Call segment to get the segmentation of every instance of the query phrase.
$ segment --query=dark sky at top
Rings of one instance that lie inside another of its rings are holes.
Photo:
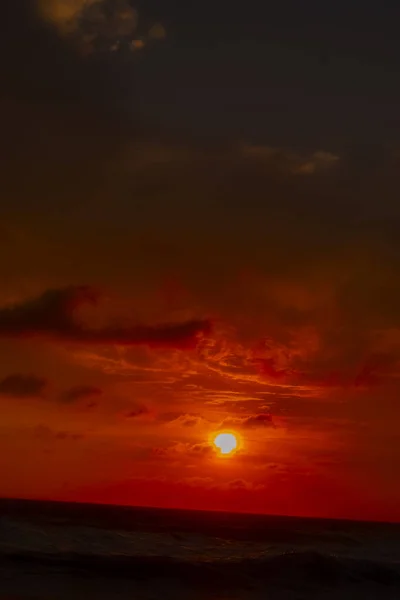
[[[38,9],[40,2],[56,5],[58,0],[23,0],[7,5],[1,23],[1,61],[3,80],[1,123],[5,159],[1,164],[6,195],[2,211],[16,219],[38,219],[38,226],[50,220],[69,219],[71,227],[90,227],[101,223],[173,238],[200,234],[204,227],[215,237],[223,230],[249,238],[276,238],[278,245],[294,236],[307,239],[307,245],[334,244],[365,234],[381,240],[395,254],[398,205],[400,46],[396,26],[399,9],[396,3],[299,2],[201,3],[151,1],[135,4],[140,20],[135,35],[139,36],[157,22],[163,25],[167,36],[133,53],[122,44],[117,52],[109,52],[111,42],[120,41],[120,31],[110,17],[119,1],[104,0],[99,5],[108,19],[90,53],[83,53],[77,44],[94,24],[82,18],[73,37],[61,34],[57,22],[46,22]]]
[[[104,94],[116,111],[125,108],[124,118],[134,120],[139,109],[153,125],[181,135],[208,139],[225,137],[282,146],[341,149],[350,145],[394,142],[399,132],[398,103],[400,88],[398,73],[400,50],[397,28],[399,9],[396,2],[297,2],[293,1],[236,3],[204,1],[200,3],[148,1],[136,3],[142,22],[162,21],[167,31],[167,38],[160,47],[155,45],[140,56],[135,66],[103,57],[103,65],[78,74],[66,49],[47,33],[37,31],[42,26],[33,15],[34,0],[9,3],[2,20],[3,60],[14,78],[25,82],[27,97],[42,93],[50,103],[54,93],[60,102],[71,101],[76,93],[90,101],[95,93],[97,106],[105,103]]]
[[[123,224],[133,219],[139,227],[172,226],[182,232],[206,224],[209,228],[256,229],[302,219],[312,224],[316,221],[332,232],[331,224],[348,232],[372,223],[378,233],[392,234],[393,219],[398,217],[397,199],[400,79],[399,74],[400,48],[396,27],[399,9],[396,3],[299,2],[201,3],[151,1],[135,4],[139,17],[139,33],[159,21],[166,29],[166,38],[137,52],[110,52],[101,45],[83,56],[71,39],[59,35],[58,28],[40,18],[35,0],[23,0],[7,5],[1,23],[1,62],[3,73],[2,132],[5,155],[3,179],[9,200],[4,203],[5,212],[40,215]],[[323,169],[313,177],[287,177],[282,174],[282,161],[303,160],[321,151],[339,157],[334,169]],[[236,148],[277,148],[273,161],[244,157]],[[79,23],[79,36],[87,34],[86,21]],[[140,143],[153,145],[146,158]],[[102,2],[108,11],[118,3]],[[163,158],[154,156],[154,144]],[[138,166],[149,160],[151,167]]]
[[[203,135],[235,135],[271,143],[305,146],[327,144],[336,148],[355,143],[385,143],[396,138],[399,126],[397,106],[400,89],[398,73],[400,46],[396,28],[399,8],[396,2],[297,2],[293,0],[281,2],[218,3],[146,2],[145,11],[149,10],[167,23],[171,34],[163,52],[146,57],[141,67],[153,79],[150,85],[143,74],[144,90],[141,98],[153,115],[160,111],[162,122]]]

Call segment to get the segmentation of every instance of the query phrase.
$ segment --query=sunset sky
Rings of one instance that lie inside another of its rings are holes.
[[[2,187],[0,230],[0,496],[374,519],[400,520],[400,202],[400,50],[398,2],[283,0],[279,3],[253,0],[247,3],[176,0],[15,0],[3,8],[0,24]],[[219,431],[234,431],[240,442],[238,452],[221,459],[211,440]]]

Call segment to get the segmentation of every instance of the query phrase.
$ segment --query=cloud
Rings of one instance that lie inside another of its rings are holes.
[[[144,416],[150,415],[151,413],[148,407],[141,405],[124,412],[124,417],[127,419],[133,419]]]
[[[210,455],[215,451],[212,445],[205,442],[203,443],[198,443],[190,445],[185,443],[183,451],[184,452],[191,456],[197,456],[201,457]]]
[[[39,10],[42,16],[51,22],[56,24],[62,28],[68,30],[75,29],[78,25],[81,14],[86,10],[90,9],[93,5],[98,4],[100,0],[37,0]]]
[[[275,359],[271,358],[265,359],[255,359],[254,363],[259,365],[260,374],[272,379],[284,379],[293,374],[293,371],[286,369],[280,369],[276,367]]]
[[[55,431],[49,427],[42,424],[37,426],[33,430],[33,434],[35,438],[45,441],[59,440],[64,441],[69,440],[73,441],[77,441],[83,439],[84,435],[80,433],[65,431]]]
[[[128,0],[38,0],[39,13],[48,21],[56,26],[62,34],[80,33],[92,37],[104,36],[109,37],[120,37],[132,35],[137,26],[137,12],[131,5]]]
[[[90,286],[73,286],[62,289],[48,290],[38,297],[18,304],[0,309],[0,337],[22,338],[31,337],[36,337],[88,344],[112,344],[129,346],[136,345],[146,345],[152,347],[177,348],[192,348],[196,346],[199,334],[209,332],[211,325],[208,320],[193,320],[180,323],[127,327],[108,327],[101,329],[87,329],[74,318],[76,310],[83,305],[97,303],[100,294]]]
[[[153,449],[153,455],[161,457],[169,457],[179,455],[181,456],[196,457],[200,458],[208,456],[215,452],[215,448],[210,444],[206,442],[192,444],[188,443],[178,442],[167,447],[161,447]]]
[[[223,489],[234,490],[251,491],[264,489],[265,485],[257,483],[238,478],[220,486]]]
[[[163,40],[166,36],[166,31],[163,25],[155,22],[147,31],[138,31],[138,12],[128,0],[38,0],[38,6],[39,14],[47,21],[53,25],[62,36],[67,37],[78,43],[82,49],[92,52],[97,49],[108,50],[114,52],[124,47],[128,49],[140,49],[152,40]]]
[[[191,427],[195,427],[201,424],[206,423],[206,421],[201,415],[195,414],[185,413],[187,414],[181,414],[177,416],[173,416],[169,421],[169,425],[174,425],[186,427],[190,428]]]
[[[160,23],[155,23],[150,29],[148,33],[149,38],[152,39],[158,39],[156,40],[164,39],[166,36],[166,30],[164,26]]]
[[[298,174],[307,175],[315,174],[316,172],[325,170],[334,166],[339,160],[339,156],[326,151],[317,151],[308,156],[298,154],[279,148],[263,145],[244,144],[241,149],[243,157],[274,168],[278,172],[286,173],[294,175]]]
[[[275,427],[273,420],[271,415],[266,413],[261,413],[261,414],[245,416],[243,417],[229,417],[223,420],[219,428],[236,428],[249,429],[271,427]]]
[[[339,157],[331,153],[323,151],[318,151],[313,154],[309,159],[302,162],[296,167],[294,168],[293,172],[294,174],[311,175],[319,171],[327,169],[332,167],[339,161]]]
[[[89,385],[79,385],[81,386],[76,386],[64,391],[61,396],[61,400],[66,403],[73,403],[85,399],[90,398],[101,395],[103,393],[101,389],[97,387]]]
[[[1,381],[0,382],[0,394],[15,397],[25,398],[30,397],[40,397],[43,393],[46,387],[47,383],[46,379],[32,375],[16,374],[8,376]]]

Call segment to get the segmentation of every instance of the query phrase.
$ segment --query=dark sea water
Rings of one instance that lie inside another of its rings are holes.
[[[400,600],[400,525],[215,513],[7,500],[0,500],[0,600],[11,599],[122,599],[249,599],[359,599],[384,598]]]

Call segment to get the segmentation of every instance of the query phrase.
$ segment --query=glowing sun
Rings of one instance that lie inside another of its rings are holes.
[[[231,433],[220,433],[215,437],[213,441],[214,445],[218,448],[221,454],[226,455],[232,454],[236,450],[238,446],[238,442],[236,436]]]

